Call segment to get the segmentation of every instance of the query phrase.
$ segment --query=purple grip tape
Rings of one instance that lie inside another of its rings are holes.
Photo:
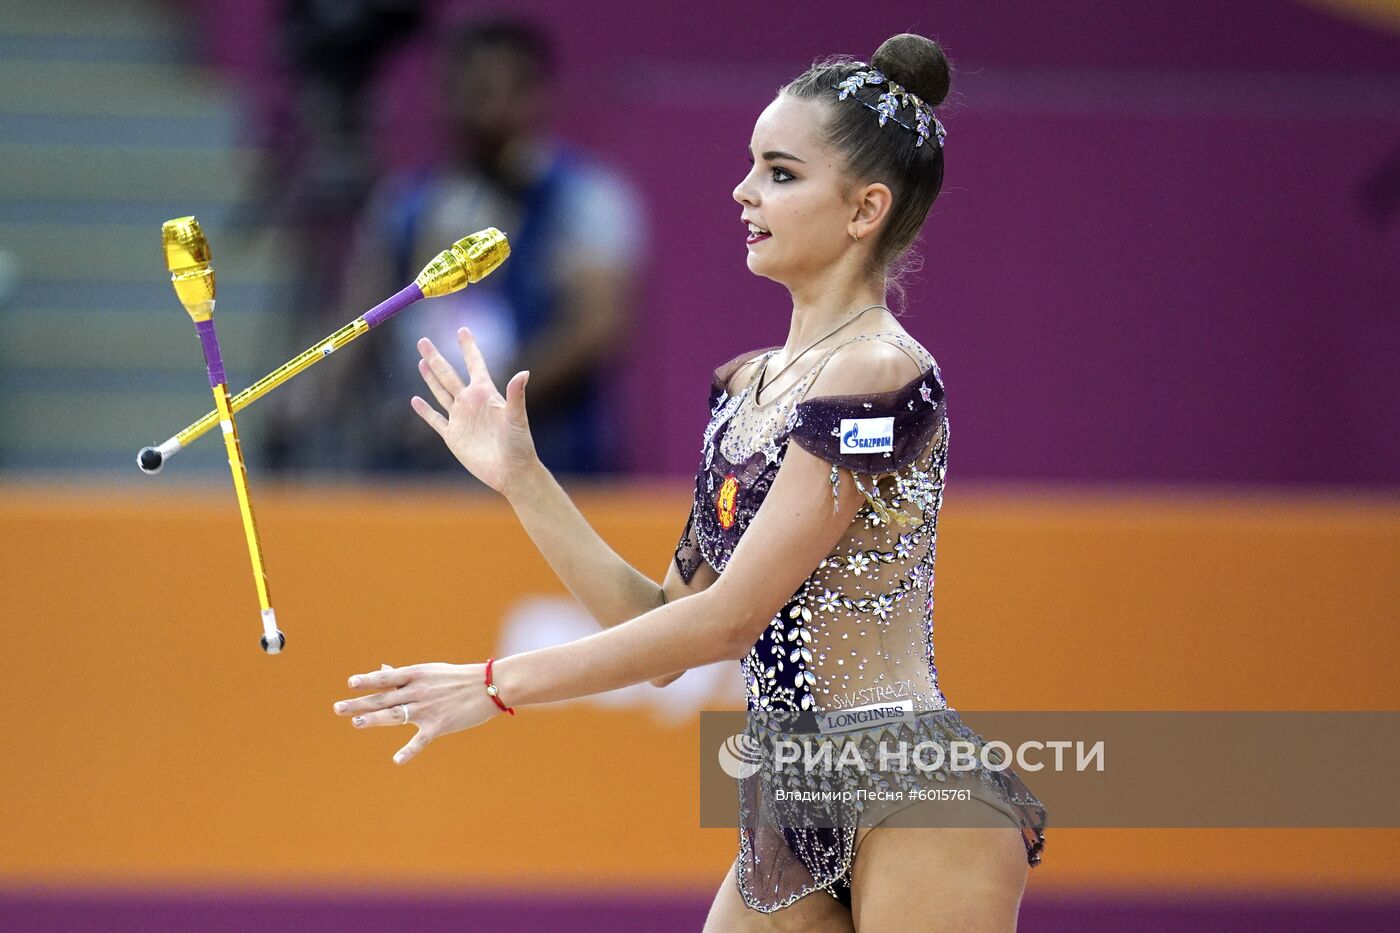
[[[226,378],[220,350],[212,318],[208,320],[195,322],[200,339],[206,362],[211,388],[226,383]]]
[[[409,305],[423,298],[423,294],[418,285],[414,283],[407,286],[392,296],[365,313],[361,318],[372,328],[389,319]]]

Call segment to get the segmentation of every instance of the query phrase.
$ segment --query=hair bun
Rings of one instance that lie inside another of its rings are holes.
[[[944,53],[936,42],[921,35],[905,33],[893,36],[883,42],[872,57],[871,65],[932,107],[939,106],[947,95],[950,87],[950,66]]]

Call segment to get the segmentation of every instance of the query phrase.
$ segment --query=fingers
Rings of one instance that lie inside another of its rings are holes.
[[[506,386],[506,409],[508,415],[514,423],[523,425],[527,422],[525,392],[529,377],[529,370],[516,374]]]
[[[462,350],[470,379],[474,382],[479,380],[490,385],[491,379],[485,361],[477,345],[468,328],[460,327],[457,333],[459,344]]]
[[[354,716],[351,723],[357,728],[367,728],[405,725],[404,715],[404,707],[407,707],[409,714],[409,722],[412,722],[413,713],[416,708],[414,704],[400,699],[385,708],[359,714]]]
[[[437,411],[425,400],[418,396],[413,396],[410,403],[414,411],[431,427],[442,437],[448,425],[448,419]]]
[[[349,686],[354,689],[379,689],[405,686],[412,680],[414,672],[413,666],[395,669],[391,668],[386,669],[382,668],[377,672],[353,675],[349,680]]]
[[[417,347],[422,357],[426,361],[439,382],[442,389],[448,393],[449,397],[454,396],[465,386],[457,372],[432,343],[428,338],[421,338],[418,342]]]
[[[396,669],[383,664],[378,672],[354,675],[348,679],[350,687],[357,689],[378,689],[383,692],[336,702],[332,708],[338,715],[354,715],[383,710],[401,703],[411,702],[411,696],[403,689],[410,684],[416,672],[412,666]]]
[[[426,359],[421,359],[418,363],[418,370],[425,383],[439,404],[445,408],[450,408],[452,401],[452,397],[444,388]]]
[[[398,705],[412,702],[408,694],[401,689],[336,702],[333,708],[336,714],[344,716],[354,716],[373,713],[393,708]],[[401,721],[401,713],[396,713]]]
[[[426,729],[419,727],[414,738],[395,754],[393,759],[396,764],[403,764],[410,760],[417,755],[433,740]]]
[[[414,721],[413,716],[418,706],[410,698],[405,689],[415,673],[407,668],[398,670],[387,664],[381,664],[380,670],[372,674],[355,675],[349,679],[352,687],[386,686],[395,689],[357,699],[337,702],[334,706],[336,714],[354,716],[352,723],[357,728],[371,728],[385,726],[399,726],[411,722],[416,728],[415,737],[394,755],[393,760],[396,764],[403,764],[415,757],[431,742],[434,736],[424,724]],[[405,709],[409,714],[405,720]]]

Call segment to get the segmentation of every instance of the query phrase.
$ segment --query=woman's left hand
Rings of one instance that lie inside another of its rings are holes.
[[[438,737],[471,728],[498,714],[499,710],[485,691],[485,665],[433,662],[394,669],[386,664],[377,672],[354,675],[348,680],[351,688],[376,690],[374,694],[336,702],[333,708],[336,714],[354,717],[353,724],[358,728],[412,724],[417,727],[417,735],[395,754],[393,759],[396,764],[406,763]]]

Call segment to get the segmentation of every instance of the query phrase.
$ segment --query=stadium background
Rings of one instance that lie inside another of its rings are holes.
[[[949,173],[928,227],[907,326],[941,361],[955,426],[939,558],[938,649],[945,690],[961,709],[1399,709],[1400,486],[1400,260],[1400,4],[1382,2],[861,4],[556,4],[523,0],[510,6],[547,27],[561,49],[560,133],[599,152],[641,186],[651,212],[646,287],[634,340],[620,350],[615,409],[630,469],[620,481],[576,484],[580,505],[622,554],[659,576],[684,520],[710,368],[744,349],[782,343],[787,309],[781,289],[745,272],[732,199],[752,121],[776,87],[817,53],[868,51],[904,28],[939,37],[960,69],[947,107]],[[242,543],[218,445],[201,443],[154,480],[135,473],[131,455],[208,408],[197,355],[153,244],[162,219],[196,212],[215,246],[225,351],[235,389],[289,356],[286,245],[260,223],[247,181],[283,87],[271,0],[10,0],[0,25],[0,547],[9,720],[0,747],[0,928],[408,928],[696,929],[735,849],[735,831],[697,828],[697,710],[739,703],[731,665],[689,673],[678,684],[541,709],[442,741],[408,769],[389,765],[399,734],[357,735],[328,711],[349,672],[430,659],[466,661],[578,634],[588,626],[501,503],[443,482],[269,481],[249,468],[288,653],[272,660],[259,653]],[[1378,929],[1397,920],[1400,830],[1056,830],[1022,904],[1023,929]],[[439,144],[421,99],[433,90],[420,43],[386,61],[372,100],[384,166],[412,164]],[[432,12],[442,22],[477,8],[441,2]],[[246,439],[260,430],[256,407],[240,419]]]

